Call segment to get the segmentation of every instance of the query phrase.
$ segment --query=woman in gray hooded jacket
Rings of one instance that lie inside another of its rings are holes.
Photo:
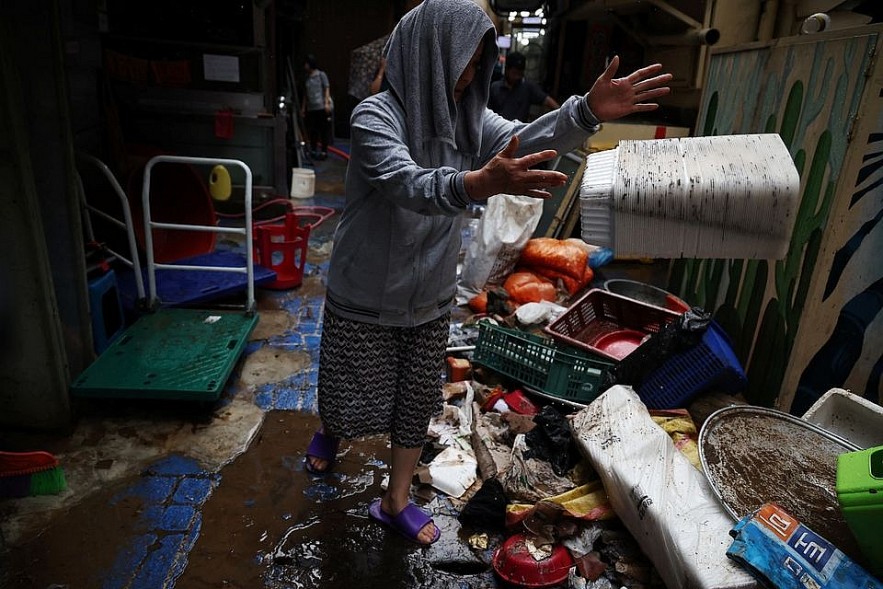
[[[602,121],[657,108],[654,100],[670,92],[659,64],[643,68],[624,78],[614,78],[619,60],[615,58],[586,95],[570,97],[557,109],[528,124],[505,120],[487,108],[490,81],[497,54],[495,29],[487,14],[471,0],[425,0],[401,19],[386,45],[388,89],[361,102],[351,116],[352,148],[346,179],[346,203],[336,232],[328,279],[320,355],[318,398],[322,425],[307,450],[306,469],[317,474],[332,468],[340,440],[388,432],[392,446],[389,490],[369,508],[369,515],[422,545],[435,541],[440,533],[430,518],[409,501],[410,485],[432,415],[441,408],[441,377],[456,286],[456,267],[460,246],[461,215],[469,204],[503,192],[548,199],[550,188],[565,184],[567,175],[533,166],[580,146]]]

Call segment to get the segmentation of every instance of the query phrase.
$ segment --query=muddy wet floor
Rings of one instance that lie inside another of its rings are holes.
[[[490,551],[472,552],[448,502],[436,499],[427,505],[443,533],[442,541],[424,550],[367,518],[367,506],[382,493],[381,482],[388,471],[388,449],[384,436],[341,445],[343,455],[334,472],[321,478],[304,472],[302,453],[319,421],[317,417],[294,412],[274,411],[267,413],[262,428],[246,452],[220,470],[219,483],[201,509],[201,529],[189,554],[187,565],[173,586],[177,588],[258,588],[409,587],[497,587],[488,563]],[[10,587],[44,589],[54,584],[71,588],[100,587],[121,546],[140,532],[137,528],[144,506],[134,498],[115,502],[113,498],[137,481],[123,481],[88,498],[57,518],[43,535],[11,551],[3,564]]]

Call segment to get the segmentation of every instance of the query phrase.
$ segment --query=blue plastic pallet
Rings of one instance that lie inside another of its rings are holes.
[[[173,307],[193,305],[245,292],[247,286],[247,274],[225,272],[157,269],[155,273],[157,294],[161,307]],[[175,264],[190,265],[245,267],[245,255],[234,251],[218,251],[176,261]],[[119,273],[117,278],[122,304],[128,315],[136,311],[138,298],[134,272],[130,269]],[[263,266],[254,265],[254,282],[256,286],[274,281],[276,277],[276,272]],[[142,271],[145,288],[147,283],[147,271]]]

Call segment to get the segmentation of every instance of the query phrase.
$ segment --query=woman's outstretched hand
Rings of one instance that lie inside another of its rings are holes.
[[[465,186],[471,199],[475,201],[485,200],[491,196],[502,193],[527,196],[544,199],[551,198],[550,188],[564,185],[567,181],[567,175],[553,170],[536,170],[531,168],[541,162],[551,160],[557,156],[556,150],[546,150],[519,157],[515,157],[519,144],[518,136],[513,136],[507,146],[502,150],[481,169],[469,172],[464,176]]]
[[[672,75],[668,73],[660,74],[662,64],[655,64],[639,69],[625,77],[614,78],[620,62],[619,57],[615,55],[606,69],[596,81],[586,96],[589,108],[599,121],[610,121],[637,112],[654,111],[659,105],[653,101],[669,93],[671,89],[666,85],[672,80]]]

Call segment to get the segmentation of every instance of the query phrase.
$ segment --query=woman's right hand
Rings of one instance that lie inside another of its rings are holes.
[[[546,150],[519,157],[515,157],[519,144],[518,136],[513,136],[507,146],[502,150],[481,169],[468,172],[464,178],[466,190],[473,201],[482,201],[496,194],[524,195],[536,198],[546,199],[552,196],[548,189],[564,185],[567,181],[567,175],[553,170],[537,170],[531,168],[539,163],[553,159],[557,156],[556,150]]]

